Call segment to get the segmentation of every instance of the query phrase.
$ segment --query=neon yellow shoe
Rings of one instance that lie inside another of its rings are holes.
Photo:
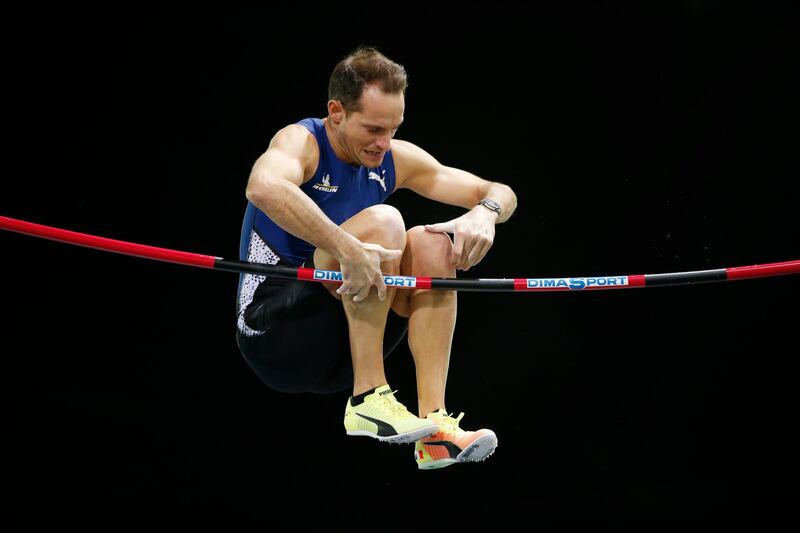
[[[450,417],[442,408],[430,414],[426,417],[439,427],[439,431],[433,435],[418,440],[415,445],[415,458],[419,469],[433,469],[442,468],[458,462],[472,462],[483,461],[495,451],[497,444],[497,438],[494,432],[488,429],[481,429],[477,431],[464,431],[458,425],[464,415],[463,411],[457,418]]]
[[[417,417],[408,411],[406,407],[395,399],[394,394],[389,385],[384,385],[375,389],[371,393],[354,398],[350,396],[345,410],[344,425],[348,435],[361,436],[369,436],[385,442],[398,443],[409,443],[436,432],[438,428],[430,419]]]

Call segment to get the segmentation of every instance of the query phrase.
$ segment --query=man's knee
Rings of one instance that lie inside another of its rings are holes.
[[[361,230],[358,236],[362,242],[376,243],[388,249],[404,249],[406,245],[406,234],[405,223],[401,213],[395,207],[384,204],[378,204],[359,212],[359,225]]]
[[[452,263],[451,265],[453,245],[448,234],[430,232],[425,230],[424,226],[416,226],[407,231],[406,238],[406,252],[403,259],[404,266],[410,274],[439,276],[444,275],[450,276],[455,273]]]

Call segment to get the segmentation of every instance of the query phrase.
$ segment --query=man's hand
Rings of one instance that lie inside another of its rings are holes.
[[[365,243],[360,243],[360,247],[356,248],[352,254],[340,260],[341,269],[343,276],[343,284],[335,291],[340,295],[353,295],[353,302],[358,303],[364,300],[368,297],[372,286],[376,286],[379,301],[384,301],[386,296],[386,288],[380,266],[381,262],[392,260],[399,260],[402,256],[402,250],[388,250],[377,244]]]
[[[495,213],[481,206],[479,206],[457,218],[450,221],[436,224],[426,225],[425,229],[431,232],[450,233],[454,235],[454,245],[451,263],[456,269],[467,270],[481,261],[492,246],[495,234],[495,223],[498,217]]]

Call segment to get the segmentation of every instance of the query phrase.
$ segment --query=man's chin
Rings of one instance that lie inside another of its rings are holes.
[[[363,166],[370,168],[375,168],[381,165],[385,157],[385,153],[383,153],[379,156],[376,156],[365,154],[359,159],[359,163]]]

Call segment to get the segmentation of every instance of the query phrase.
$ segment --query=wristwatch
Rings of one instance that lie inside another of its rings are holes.
[[[501,216],[502,210],[501,206],[495,201],[490,199],[485,199],[480,200],[479,204],[494,212],[499,216]]]

